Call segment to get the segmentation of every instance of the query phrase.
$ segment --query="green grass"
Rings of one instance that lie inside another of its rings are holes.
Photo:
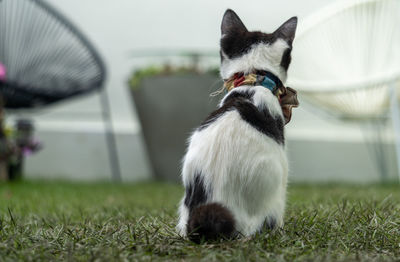
[[[145,183],[133,185],[93,184],[79,184],[55,182],[24,182],[14,184],[0,185],[0,261],[14,261],[18,260],[31,261],[49,260],[56,261],[64,260],[81,261],[156,261],[160,260],[211,261],[221,260],[236,261],[258,261],[262,260],[279,261],[400,261],[400,186],[391,185],[349,186],[337,185],[321,185],[317,186],[293,185],[289,186],[288,204],[284,230],[260,234],[250,239],[235,240],[197,245],[179,237],[175,232],[176,206],[183,191],[180,186],[160,183]]]

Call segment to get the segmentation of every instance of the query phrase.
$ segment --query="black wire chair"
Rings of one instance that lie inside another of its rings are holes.
[[[105,66],[95,49],[79,30],[68,21],[65,17],[43,0],[0,0],[0,89],[1,103],[5,108],[14,109],[27,109],[40,108],[67,99],[102,89],[106,76]],[[112,126],[109,101],[105,90],[101,94],[101,102],[106,131],[106,136],[109,149],[110,162],[114,180],[120,180],[121,176],[115,138]]]
[[[58,12],[42,0],[0,0],[0,65],[5,68],[6,72],[5,78],[0,78],[0,92],[3,97],[5,108],[37,108],[76,96],[88,93],[102,88],[106,73],[104,64],[93,47],[81,33]]]

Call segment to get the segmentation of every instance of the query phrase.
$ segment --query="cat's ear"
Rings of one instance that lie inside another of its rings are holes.
[[[298,21],[297,17],[292,17],[280,26],[274,33],[277,37],[282,39],[284,40],[291,45],[295,37],[295,34],[297,26],[297,21]]]
[[[222,36],[230,33],[231,32],[244,31],[246,32],[247,30],[245,26],[239,17],[233,10],[229,9],[227,9],[223,17],[222,23],[221,26],[221,32]]]

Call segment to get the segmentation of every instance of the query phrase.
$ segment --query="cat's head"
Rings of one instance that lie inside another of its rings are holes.
[[[292,17],[282,25],[274,32],[269,34],[256,31],[248,31],[242,21],[234,11],[228,9],[224,15],[221,27],[221,39],[220,43],[221,47],[220,51],[221,59],[221,75],[223,79],[227,79],[236,73],[242,73],[247,74],[259,70],[263,70],[268,71],[276,75],[282,82],[286,81],[287,72],[291,59],[291,51],[297,25],[297,17]]]

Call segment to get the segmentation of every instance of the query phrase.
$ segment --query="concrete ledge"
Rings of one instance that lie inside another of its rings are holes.
[[[365,183],[382,181],[382,179],[378,163],[374,155],[364,141],[357,141],[323,140],[317,139],[311,140],[288,139],[287,144],[287,149],[290,166],[290,176],[289,181],[296,182],[348,182]],[[385,143],[383,147],[385,154],[386,179],[391,180],[397,180],[397,175],[396,157],[393,143]]]
[[[65,131],[57,130],[42,130],[37,132],[37,135],[44,144],[44,149],[36,155],[32,156],[27,159],[25,169],[27,178],[65,179],[68,180],[111,180],[111,173],[105,137],[104,133],[92,130],[86,131],[82,130],[69,130]],[[123,181],[138,181],[150,178],[149,166],[143,143],[139,133],[135,133],[117,132],[117,138],[118,150]]]

